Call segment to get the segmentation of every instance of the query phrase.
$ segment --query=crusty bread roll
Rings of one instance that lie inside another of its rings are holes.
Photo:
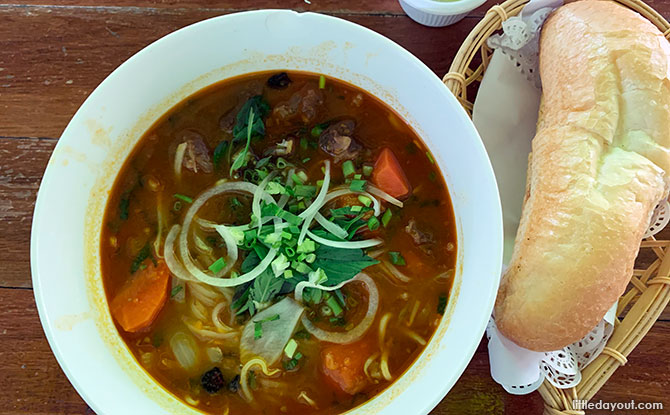
[[[640,243],[656,204],[667,195],[670,167],[670,45],[657,28],[636,13],[613,2],[585,0],[562,6],[550,16],[541,33],[540,61],[543,95],[536,135],[532,143],[527,192],[512,259],[502,281],[494,313],[499,330],[518,345],[536,351],[557,350],[582,338],[596,325],[623,292],[629,280]]]

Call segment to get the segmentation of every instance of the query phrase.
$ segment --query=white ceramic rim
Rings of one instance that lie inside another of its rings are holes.
[[[55,188],[68,189],[60,183],[68,172],[67,161],[79,168],[77,163],[94,164],[91,171],[100,171],[100,165],[95,165],[95,156],[110,158],[109,151],[103,156],[91,153],[78,154],[70,147],[83,139],[81,133],[89,119],[84,118],[88,111],[97,110],[98,101],[116,87],[123,86],[123,78],[135,70],[141,70],[151,56],[197,34],[226,24],[226,30],[245,20],[264,24],[269,28],[298,23],[331,30],[344,38],[371,44],[373,50],[384,50],[382,58],[391,57],[404,68],[398,72],[420,76],[407,82],[430,86],[423,91],[446,106],[432,115],[444,114],[454,118],[455,124],[449,125],[451,134],[458,134],[466,151],[452,162],[475,177],[468,182],[478,193],[465,188],[455,189],[449,185],[451,166],[444,163],[433,137],[421,136],[432,151],[448,183],[457,219],[459,247],[473,244],[479,247],[459,253],[459,265],[468,264],[468,268],[458,270],[445,318],[422,355],[403,376],[376,397],[355,409],[350,413],[394,413],[411,410],[414,414],[427,413],[440,401],[462,373],[477,348],[492,310],[497,290],[502,256],[502,221],[500,203],[492,168],[480,139],[469,118],[458,102],[434,73],[406,50],[383,36],[353,23],[330,16],[281,10],[262,10],[215,17],[178,30],[153,43],[126,61],[103,81],[78,110],[59,141],[47,167],[36,202],[31,237],[31,264],[34,292],[39,314],[48,341],[59,363],[77,391],[98,414],[111,413],[121,405],[151,407],[138,396],[149,392],[144,389],[125,399],[103,398],[108,389],[85,382],[98,360],[84,361],[86,350],[75,350],[80,354],[73,358],[73,336],[90,336],[99,324],[111,325],[108,309],[101,315],[102,323],[91,316],[63,315],[63,310],[54,306],[58,301],[61,308],[81,300],[82,292],[78,284],[68,301],[56,297],[52,275],[81,274],[73,283],[86,285],[90,276],[84,273],[86,265],[67,261],[70,256],[85,262],[86,238],[51,232],[62,225],[52,218],[70,220],[81,206],[52,202],[60,200]],[[387,102],[419,131],[422,125],[415,125],[410,113],[403,113],[404,108],[387,89],[373,91],[366,89]],[[174,407],[189,413],[188,408],[163,390],[163,397]],[[172,104],[158,114],[142,113],[138,118],[154,118],[144,122],[144,130]],[[362,46],[345,42],[335,51],[348,53]],[[463,221],[468,215],[459,205],[468,206],[481,216]],[[183,96],[162,97],[173,104],[200,89],[203,85]],[[86,322],[72,321],[67,334],[63,334],[64,317],[79,319]],[[116,139],[133,131],[115,131],[110,126],[109,136]],[[117,386],[134,390],[134,384],[122,377]],[[468,279],[480,279],[476,288],[464,290],[462,284],[471,284]],[[98,357],[106,365],[111,358],[103,348]],[[356,73],[337,77],[356,84]],[[442,342],[448,336],[464,342],[456,345]],[[67,245],[68,238],[83,250],[77,253]],[[480,307],[472,308],[459,298],[465,296]],[[53,247],[68,255],[56,258]],[[130,353],[127,349],[113,351],[127,357]],[[463,225],[473,231],[465,237],[462,231]],[[149,378],[142,370],[133,376]],[[365,59],[373,61],[380,59],[371,54]],[[78,218],[83,222],[75,225],[85,227],[86,218]],[[185,91],[196,81],[184,84]],[[126,144],[126,156],[133,146]],[[478,257],[477,261],[468,260],[469,256]],[[156,403],[156,412],[164,413]],[[83,187],[90,184],[81,178]],[[122,145],[113,140],[110,145]],[[115,372],[109,378],[119,375]]]
[[[484,4],[487,0],[460,0],[448,1],[426,0],[401,0],[403,1],[412,7],[420,11],[435,15],[455,15],[469,12]]]

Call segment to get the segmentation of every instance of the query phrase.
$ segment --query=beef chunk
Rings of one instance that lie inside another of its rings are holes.
[[[182,166],[187,169],[195,173],[201,172],[210,173],[213,171],[213,164],[210,155],[209,149],[202,136],[194,130],[185,130],[177,135],[177,141],[181,143],[187,143],[186,149],[184,155]]]
[[[268,79],[267,84],[269,88],[276,89],[285,89],[289,86],[292,81],[291,80],[286,72],[280,72],[280,73],[273,75]]]
[[[288,100],[277,105],[272,112],[272,118],[279,124],[293,121],[297,119],[305,123],[311,123],[315,118],[319,108],[324,103],[324,98],[322,92],[310,85],[306,85],[291,96]]]
[[[247,101],[254,96],[261,95],[263,91],[263,84],[260,82],[252,82],[244,89],[239,93],[236,105],[225,113],[220,119],[219,122],[220,129],[225,132],[231,134],[236,121],[237,115]]]
[[[351,120],[343,120],[330,125],[327,129],[322,132],[319,139],[319,144],[322,150],[334,157],[335,162],[348,159],[352,159],[356,157],[362,149],[362,145],[353,137],[353,132],[355,125],[355,121]]]
[[[434,243],[434,238],[432,233],[428,231],[420,230],[417,225],[415,219],[410,219],[408,223],[405,228],[405,231],[411,236],[413,240],[416,245],[422,245],[432,243]]]

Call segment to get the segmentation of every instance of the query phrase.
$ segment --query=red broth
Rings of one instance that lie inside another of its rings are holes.
[[[394,111],[373,96],[347,83],[311,73],[253,73],[214,84],[175,106],[142,137],[116,179],[106,211],[101,250],[103,278],[111,312],[120,334],[137,360],[158,383],[185,403],[211,414],[338,414],[368,401],[395,381],[419,356],[441,320],[451,286],[456,259],[456,235],[452,205],[443,177],[422,140]],[[205,202],[188,231],[180,228],[190,207],[204,192],[223,183],[248,183],[267,192],[265,201],[259,203],[264,223],[259,234],[252,194],[241,190],[225,191]],[[298,216],[316,202],[323,186],[326,160],[330,164],[329,191],[345,190],[319,209],[323,219],[338,226],[339,237],[312,219],[308,236],[299,241],[304,221]],[[202,275],[228,282],[246,276],[274,249],[273,262],[249,283],[220,288],[203,282],[184,267],[185,254]],[[302,301],[295,296],[298,283],[312,279],[327,288],[352,279],[361,272],[369,276],[378,294],[378,303],[370,287],[355,279],[337,290],[304,289]],[[186,231],[187,253],[182,252],[177,243],[171,244],[177,265],[166,264],[166,240],[174,226],[177,239]],[[289,313],[270,314],[285,297],[300,310],[300,320],[286,328]],[[274,335],[284,338],[280,343],[251,353],[240,353]],[[375,187],[402,200],[402,208],[377,195],[359,193]],[[266,374],[257,361],[280,349],[281,356],[270,363]],[[223,225],[233,237],[233,244],[211,228],[212,223]],[[366,329],[343,344],[334,342],[355,332],[359,326]],[[359,242],[380,241],[375,247],[351,248]],[[366,319],[370,304],[374,304],[374,315]],[[320,340],[314,330],[329,334]],[[254,337],[243,341],[245,329]]]

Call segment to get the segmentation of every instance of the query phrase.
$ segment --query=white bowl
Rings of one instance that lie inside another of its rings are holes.
[[[463,109],[435,74],[406,50],[374,32],[341,19],[318,14],[268,10],[233,14],[207,20],[172,33],[142,50],[109,75],[79,109],[64,132],[48,164],[37,199],[32,230],[31,259],[34,291],[41,321],[54,354],[77,391],[98,414],[129,414],[196,413],[156,384],[136,362],[118,334],[108,310],[101,280],[99,250],[104,207],[116,175],[138,139],[161,115],[188,96],[217,81],[240,74],[270,69],[294,69],[321,73],[350,82],[374,94],[397,110],[417,131],[429,147],[446,178],[457,221],[459,256],[455,283],[445,317],[419,360],[391,387],[351,413],[428,413],[454,384],[470,360],[482,336],[491,311],[498,285],[502,250],[501,209],[493,172],[478,134]]]
[[[464,18],[470,12],[485,3],[487,0],[457,0],[449,1],[427,0],[398,0],[401,6],[407,15],[415,21],[426,26],[439,27],[450,25],[456,23]]]

